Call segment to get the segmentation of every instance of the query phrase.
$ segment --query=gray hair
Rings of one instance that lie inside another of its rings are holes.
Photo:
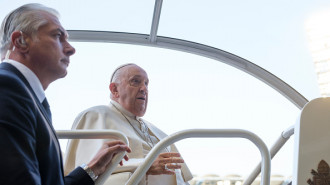
[[[110,79],[110,83],[121,83],[121,79],[120,78],[123,71],[123,67],[124,68],[128,66],[133,65],[137,66],[136,64],[132,63],[127,63],[122,65],[121,65],[116,68],[112,74]],[[110,98],[112,99],[113,97],[111,91],[110,94]]]
[[[128,63],[126,64],[121,65],[115,69],[111,76],[110,83],[114,82],[119,83],[120,83],[119,78],[120,77],[123,70],[121,70],[127,66],[132,65],[138,66],[136,64],[132,63]]]
[[[8,50],[10,49],[11,41],[11,34],[15,31],[21,31],[31,36],[35,35],[40,27],[48,23],[48,22],[42,14],[47,13],[53,15],[59,19],[59,13],[54,9],[41,5],[42,4],[30,3],[32,4],[27,4],[20,7],[14,10],[6,16],[1,25],[0,34],[0,49],[2,56]]]

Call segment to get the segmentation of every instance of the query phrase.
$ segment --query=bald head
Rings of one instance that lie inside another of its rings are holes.
[[[144,69],[135,64],[129,63],[118,67],[114,72],[111,78],[111,82],[109,87],[111,92],[110,98],[123,106],[127,110],[137,116],[143,116],[146,111],[148,99],[148,87],[149,81],[148,76]]]

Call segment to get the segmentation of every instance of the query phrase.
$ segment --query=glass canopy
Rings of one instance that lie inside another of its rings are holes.
[[[47,89],[46,93],[52,109],[55,129],[70,129],[75,116],[84,109],[101,104],[108,104],[109,100],[108,84],[111,73],[118,65],[129,62],[137,63],[147,71],[150,81],[148,112],[144,117],[169,134],[185,129],[194,128],[238,128],[250,130],[260,136],[270,148],[282,131],[294,124],[300,109],[306,101],[320,96],[317,81],[317,75],[314,71],[312,55],[309,49],[309,41],[305,24],[310,17],[322,11],[330,11],[330,0],[272,1],[250,0],[252,1],[192,0],[137,1],[129,0],[116,1],[110,0],[105,1],[49,0],[35,1],[1,0],[0,5],[0,15],[1,21],[7,13],[22,4],[36,2],[55,8],[60,12],[62,25],[70,32],[71,41],[77,52],[71,59],[68,77],[55,82]],[[194,174],[202,175],[208,173],[221,175],[236,174],[246,177],[260,160],[257,148],[248,142],[237,140],[218,139],[214,140],[205,139],[199,140],[193,139],[177,143],[180,151]],[[272,173],[287,176],[292,174],[293,143],[292,138],[272,161]],[[65,152],[66,142],[62,141],[62,148]]]

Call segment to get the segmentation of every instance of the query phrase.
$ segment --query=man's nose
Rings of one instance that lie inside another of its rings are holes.
[[[148,93],[148,86],[145,84],[144,84],[140,86],[140,91],[147,93]]]
[[[74,54],[75,53],[75,49],[70,43],[66,42],[66,44],[64,48],[64,52],[66,56],[70,56]]]

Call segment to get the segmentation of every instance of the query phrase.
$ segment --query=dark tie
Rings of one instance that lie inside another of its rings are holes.
[[[49,119],[52,120],[51,114],[50,107],[46,98],[45,98],[43,102],[42,103],[43,106],[46,111],[47,114]]]

